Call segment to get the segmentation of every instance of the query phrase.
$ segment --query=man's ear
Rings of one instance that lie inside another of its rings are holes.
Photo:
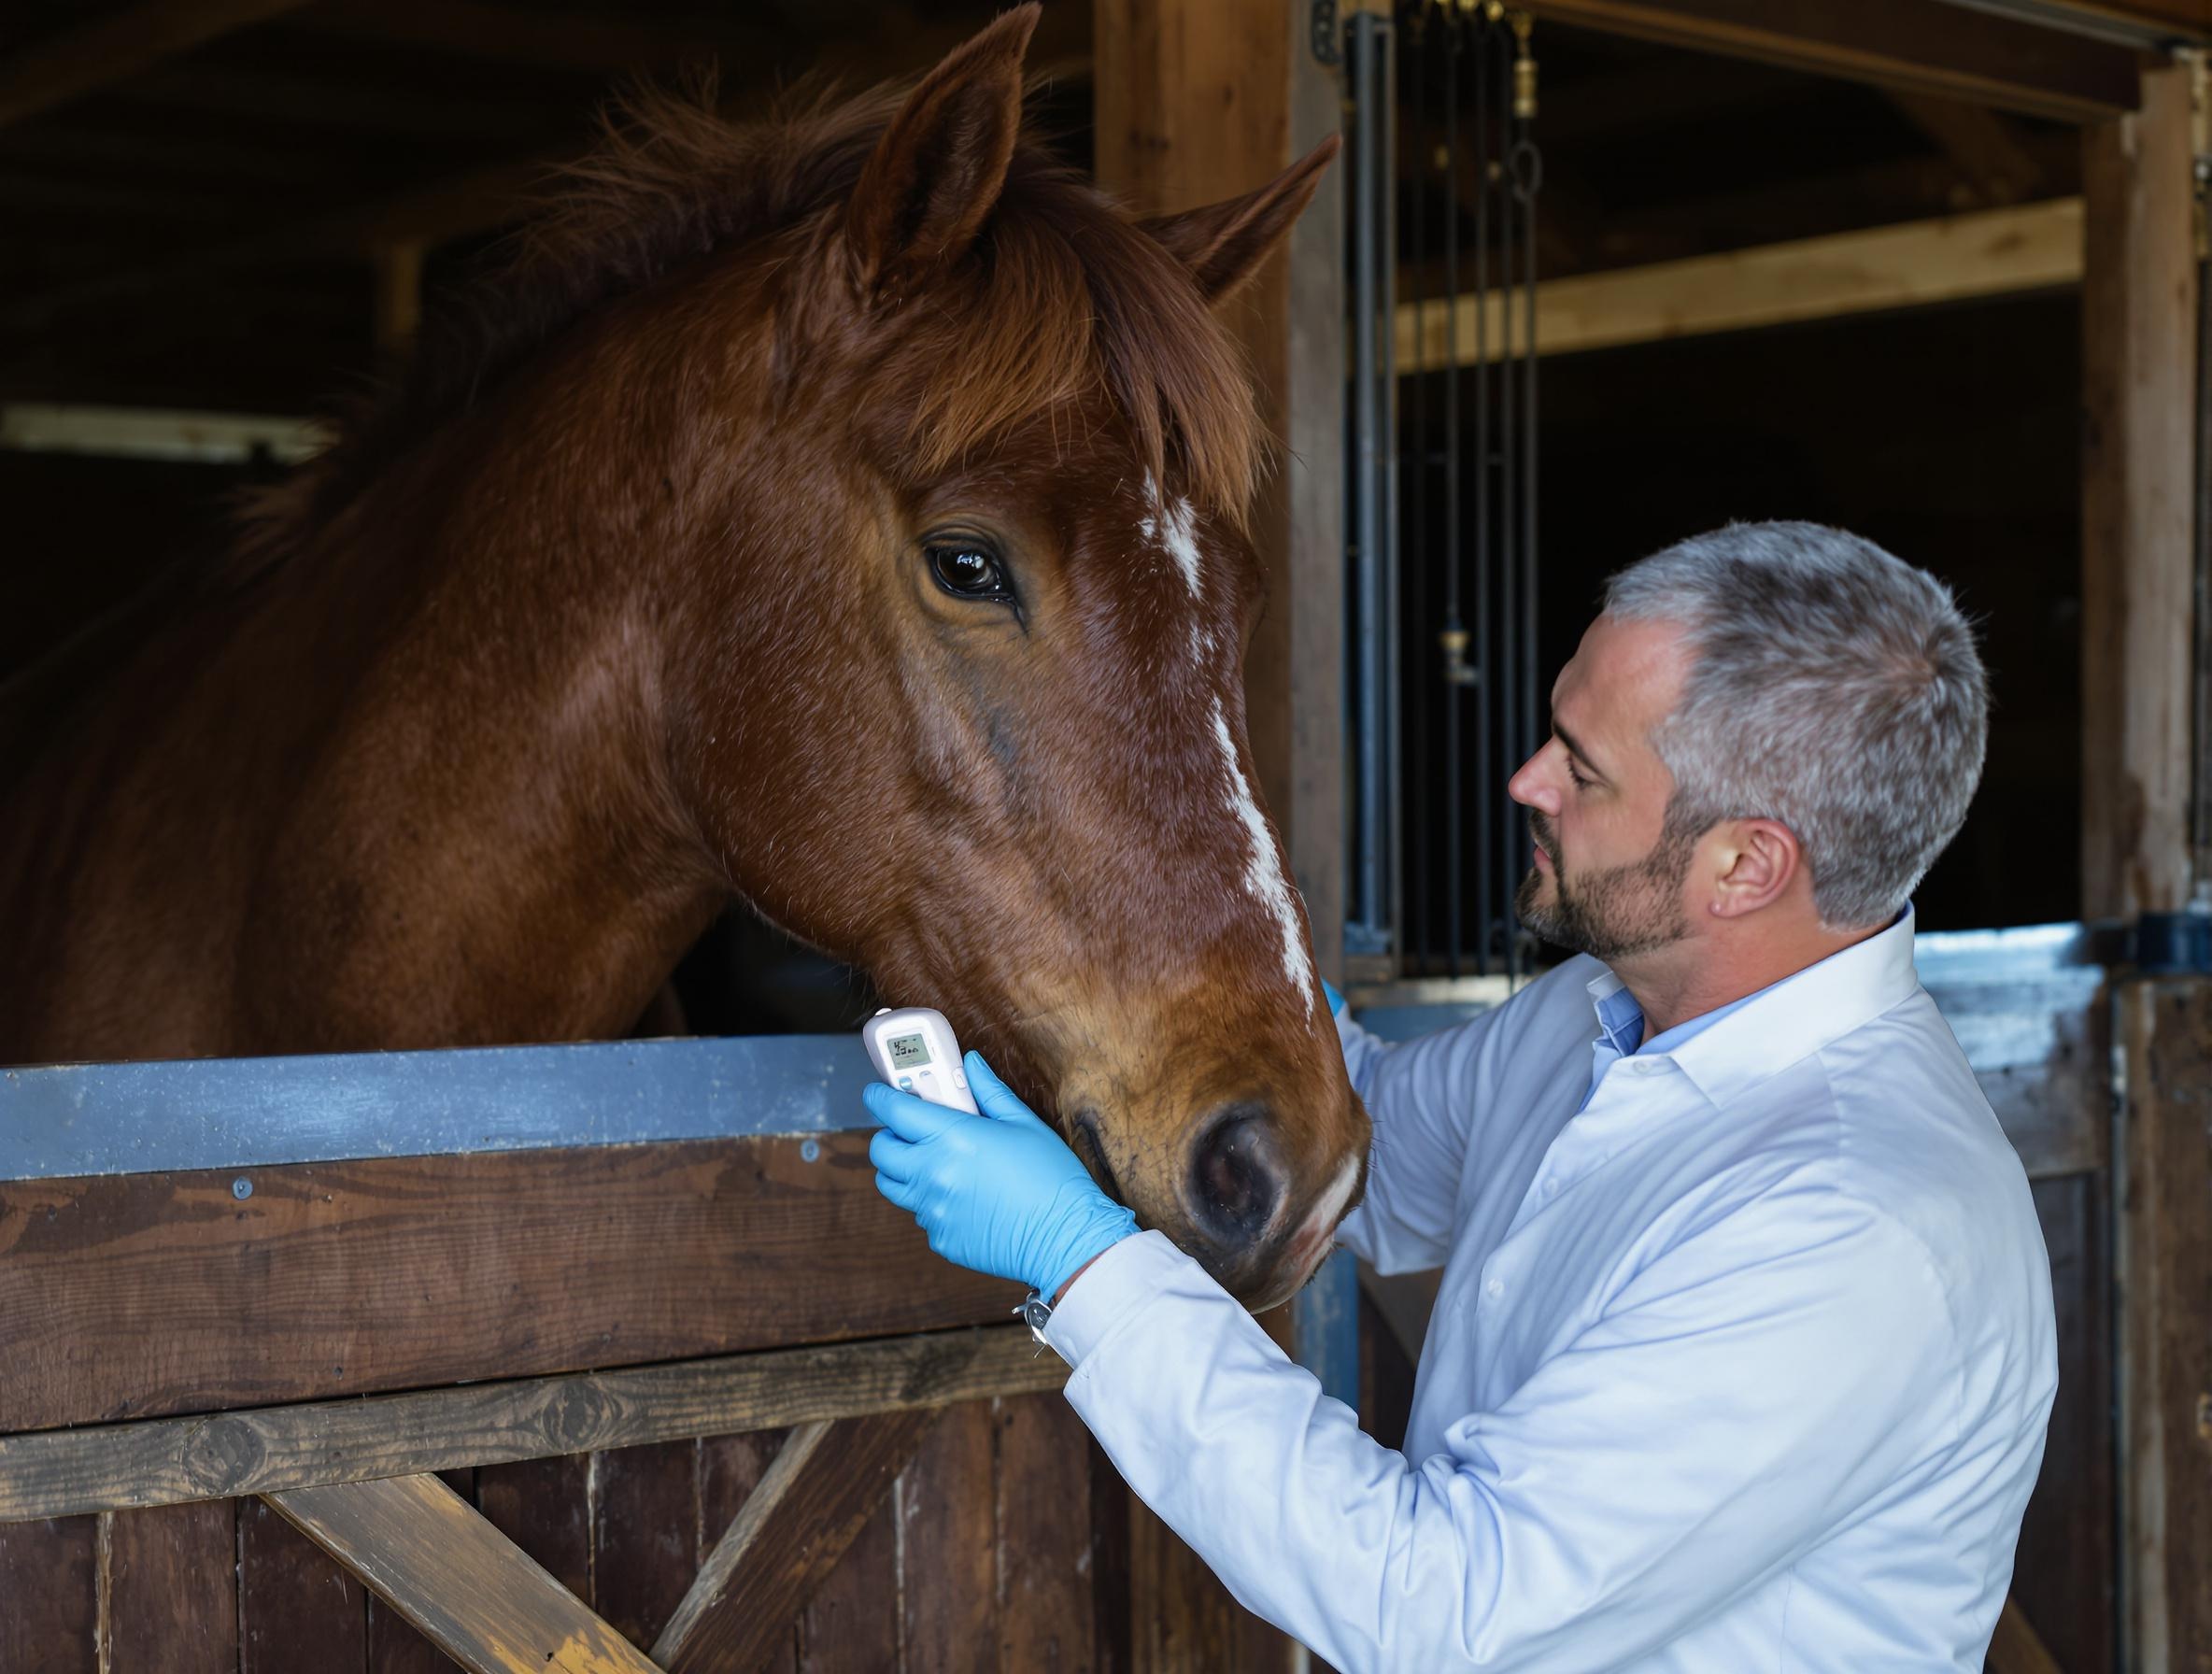
[[[1802,870],[1803,862],[1799,842],[1786,825],[1770,819],[1727,821],[1714,833],[1723,844],[1716,858],[1723,867],[1714,884],[1709,912],[1719,917],[1740,917],[1770,904],[1786,893]]]
[[[1146,220],[1139,224],[1187,266],[1208,303],[1215,305],[1234,293],[1272,253],[1313,196],[1323,173],[1340,149],[1340,137],[1332,135],[1263,188],[1242,196],[1173,215]]]
[[[1035,0],[1010,10],[943,59],[920,83],[889,124],[862,172],[846,210],[844,229],[856,287],[864,298],[900,293],[967,252],[1001,192],[1022,119],[1022,60],[1040,16]]]

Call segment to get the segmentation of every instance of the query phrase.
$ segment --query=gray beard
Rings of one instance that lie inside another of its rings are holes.
[[[1582,875],[1571,888],[1555,847],[1542,844],[1553,858],[1555,888],[1552,901],[1540,900],[1543,873],[1532,867],[1520,885],[1515,901],[1519,920],[1549,943],[1609,962],[1659,949],[1682,939],[1689,929],[1680,903],[1680,887],[1703,832],[1678,826],[1671,816],[1651,852],[1638,861]]]

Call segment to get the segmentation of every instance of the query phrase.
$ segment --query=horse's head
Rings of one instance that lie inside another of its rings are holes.
[[[1034,8],[1012,13],[948,58],[904,100],[820,116],[819,202],[772,243],[725,265],[687,301],[691,342],[729,342],[716,504],[694,523],[707,563],[689,596],[683,772],[702,825],[744,892],[787,928],[864,967],[895,1003],[934,1003],[1066,1132],[1099,1180],[1255,1305],[1282,1298],[1307,1277],[1361,1186],[1369,1126],[1348,1084],[1283,847],[1256,796],[1242,700],[1242,650],[1262,602],[1262,571],[1242,528],[1260,434],[1234,345],[1210,311],[1269,254],[1308,199],[1333,144],[1246,199],[1140,224],[1022,137],[1020,64]]]

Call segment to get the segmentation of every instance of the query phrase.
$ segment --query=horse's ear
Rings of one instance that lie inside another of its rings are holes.
[[[1276,248],[1316,192],[1322,173],[1340,150],[1340,137],[1332,135],[1269,184],[1243,196],[1141,222],[1143,228],[1189,268],[1209,303],[1217,303],[1236,291]]]
[[[1022,108],[1022,62],[1042,8],[1033,1],[1012,9],[948,55],[924,78],[890,122],[862,172],[846,213],[845,231],[857,284],[865,296],[900,290],[965,253],[1000,197],[1019,129]]]

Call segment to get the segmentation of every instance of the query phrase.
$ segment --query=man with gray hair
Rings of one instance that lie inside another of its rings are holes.
[[[1522,916],[1578,955],[1472,1023],[1392,1048],[1338,1012],[1346,1064],[1376,1126],[1364,1200],[1338,1236],[1384,1272],[1443,1267],[1403,1451],[1382,1448],[1194,1264],[1156,1233],[1115,1228],[1057,1298],[1044,1335],[1074,1368],[1067,1394],[1132,1486],[1247,1603],[1344,1670],[1979,1670],[2004,1598],[2056,1383],[2049,1268],[2022,1169],[1913,968],[1910,891],[1962,823],[1982,762],[1988,699],[1970,630],[1939,583],[1850,533],[1790,523],[1737,526],[1677,545],[1623,572],[1553,692],[1553,735],[1510,781],[1536,840]]]

